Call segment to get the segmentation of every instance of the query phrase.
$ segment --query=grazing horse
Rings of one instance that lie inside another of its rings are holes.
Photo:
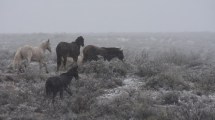
[[[109,61],[114,58],[116,57],[117,58],[122,61],[123,61],[124,57],[122,49],[121,51],[120,48],[116,48],[112,47],[108,48],[104,47],[98,47],[93,45],[89,45],[85,47],[83,51],[83,62],[95,60],[96,62],[98,59],[98,55],[102,56],[105,59],[103,60],[107,60]]]
[[[84,46],[84,38],[81,36],[79,36],[75,41],[75,42],[68,43],[66,42],[61,42],[57,45],[56,49],[57,59],[57,71],[59,71],[59,67],[61,66],[61,62],[62,58],[64,59],[63,64],[64,64],[64,68],[66,67],[67,57],[71,57],[73,58],[73,62],[74,60],[77,64],[78,57],[80,54],[80,46]]]
[[[65,73],[64,73],[59,76],[49,77],[46,82],[45,86],[46,90],[46,94],[47,96],[51,96],[52,94],[52,103],[54,103],[54,99],[56,96],[59,91],[60,93],[60,98],[63,99],[63,91],[65,90],[68,94],[72,95],[72,93],[68,86],[71,82],[71,81],[74,76],[76,80],[79,78],[77,68],[78,70],[78,66],[74,66],[76,67],[73,67]]]
[[[18,50],[17,50],[15,55],[14,58],[12,65],[13,69],[18,68],[19,71],[21,72],[23,68],[23,65],[24,61],[27,61],[27,65],[25,63],[25,68],[28,64],[29,65],[31,61],[39,62],[40,68],[40,72],[43,66],[44,66],[46,70],[46,73],[48,73],[47,65],[46,64],[44,60],[45,56],[45,50],[48,50],[51,54],[51,50],[50,41],[48,40],[46,41],[41,43],[38,47],[34,47],[32,46],[26,45],[22,47],[18,48]]]

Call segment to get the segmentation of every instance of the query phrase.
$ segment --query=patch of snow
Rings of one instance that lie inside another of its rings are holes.
[[[98,99],[98,104],[105,104],[111,102],[117,98],[122,97],[127,97],[129,96],[129,92],[134,90],[138,90],[140,86],[144,84],[144,83],[135,78],[128,78],[124,80],[123,83],[125,85],[112,89],[104,91],[107,92],[101,96],[100,96],[96,99]]]

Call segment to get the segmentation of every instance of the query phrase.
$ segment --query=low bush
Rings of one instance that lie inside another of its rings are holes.
[[[200,102],[195,102],[197,103],[185,103],[178,107],[173,111],[168,111],[174,115],[174,120],[214,120],[215,118],[214,112],[215,112],[214,106],[208,105],[204,103]]]
[[[126,76],[129,71],[131,68],[131,66],[127,63],[125,63],[116,59],[114,59],[110,61],[110,62],[102,60],[88,62],[83,64],[84,65],[80,66],[79,71],[80,69],[80,73],[94,73],[96,78],[102,77],[101,78],[109,79],[113,77]]]
[[[202,59],[200,54],[199,53],[189,52],[184,51],[180,49],[169,49],[169,50],[165,52],[162,52],[155,58],[159,61],[163,63],[171,63],[176,65],[181,66],[185,65],[191,67],[201,65],[203,63],[203,59]]]
[[[170,70],[163,73],[161,73],[155,76],[148,78],[146,82],[146,88],[150,88],[158,90],[158,89],[163,88],[161,89],[172,90],[189,90],[190,88],[189,84],[187,84],[185,80],[184,80],[182,76],[183,74],[177,71],[170,69]]]
[[[181,95],[177,92],[173,92],[175,91],[171,92],[168,92],[164,94],[160,97],[163,97],[161,98],[162,100],[162,104],[178,104],[179,102],[179,95]]]
[[[214,93],[215,89],[215,67],[211,66],[208,66],[208,69],[204,70],[201,70],[201,71],[196,79],[194,83],[195,85],[196,90],[199,91],[200,91],[205,94],[209,94]]]

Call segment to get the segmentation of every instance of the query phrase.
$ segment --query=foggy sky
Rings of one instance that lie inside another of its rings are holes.
[[[36,33],[40,32],[49,33],[58,33],[67,32],[65,33],[84,32],[193,32],[208,31],[215,32],[215,0],[0,0],[0,33]]]

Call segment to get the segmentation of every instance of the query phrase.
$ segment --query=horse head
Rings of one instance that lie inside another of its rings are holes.
[[[124,56],[123,51],[124,50],[120,49],[118,54],[118,58],[122,61],[124,60]]]
[[[109,61],[115,57],[116,57],[120,60],[123,61],[124,59],[123,49],[122,51],[120,48],[116,48],[112,47],[113,48],[107,48],[103,47],[102,48],[106,50],[104,51],[106,51],[104,55],[105,56],[105,60],[106,59]]]
[[[77,41],[75,41],[78,45],[83,47],[84,45],[84,38],[81,36],[80,36],[75,40]]]
[[[45,49],[47,49],[51,54],[51,49],[50,40],[48,39],[45,43],[44,47],[45,45]]]
[[[70,77],[71,76],[75,77],[76,81],[77,80],[79,79],[78,70],[78,65],[77,64],[75,65],[70,69],[69,69],[67,73]]]
[[[123,50],[119,48],[118,47],[114,53],[117,58],[122,61],[124,60],[124,57]]]

